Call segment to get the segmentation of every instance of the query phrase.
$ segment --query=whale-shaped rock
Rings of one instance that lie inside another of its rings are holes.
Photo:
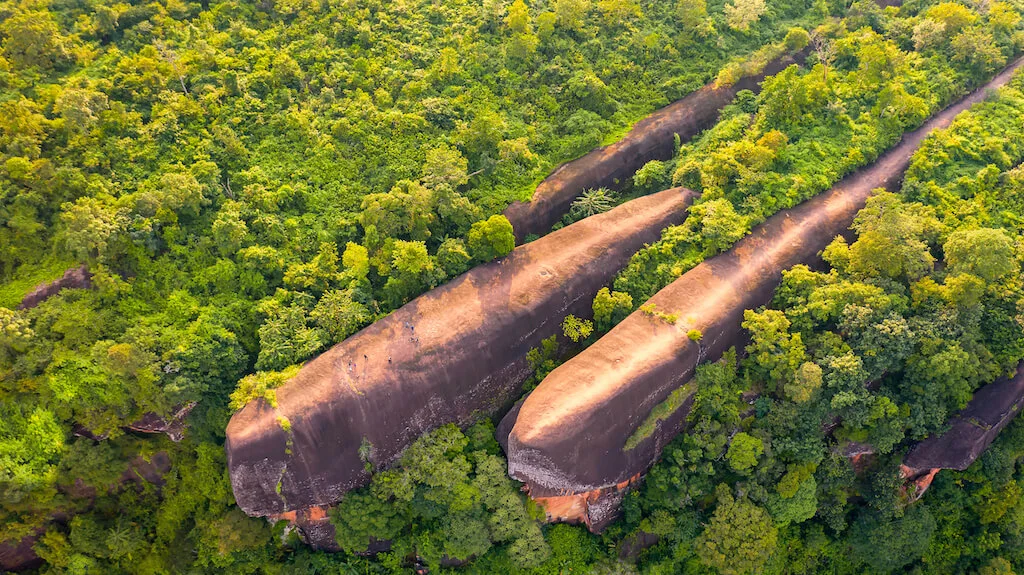
[[[597,532],[615,518],[623,490],[638,479],[655,463],[665,445],[683,428],[692,398],[655,427],[654,433],[626,449],[626,442],[655,406],[690,380],[698,363],[717,360],[728,347],[743,344],[743,311],[767,304],[780,283],[783,271],[801,263],[813,264],[830,241],[847,230],[875,187],[895,190],[914,152],[930,131],[948,126],[956,115],[984,97],[987,90],[1004,85],[1024,60],[1020,58],[985,86],[939,113],[869,166],[843,179],[834,188],[793,208],[772,216],[723,254],[708,259],[657,293],[648,303],[661,314],[678,316],[675,324],[639,309],[591,346],[553,371],[498,427],[509,435],[497,435],[508,455],[509,475],[527,484],[531,497],[545,503],[550,520],[580,522]],[[694,329],[703,335],[698,343],[687,335]]]
[[[525,354],[544,339],[559,332],[566,314],[589,315],[594,296],[640,247],[657,239],[662,229],[682,222],[696,194],[680,187],[627,202],[609,211],[577,222],[534,242],[515,248],[508,256],[480,266],[419,297],[305,364],[295,377],[276,390],[276,407],[262,399],[251,402],[232,417],[226,431],[226,451],[231,482],[238,505],[249,515],[264,516],[336,503],[346,491],[368,483],[367,464],[386,468],[415,438],[448,422],[466,425],[515,401],[530,370]]]

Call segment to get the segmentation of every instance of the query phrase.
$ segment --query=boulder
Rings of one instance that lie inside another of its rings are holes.
[[[717,360],[725,350],[741,341],[743,312],[769,302],[784,269],[813,260],[830,241],[848,227],[875,187],[886,184],[886,175],[879,172],[872,177],[853,179],[795,208],[773,216],[727,252],[702,263],[659,292],[648,302],[657,313],[677,316],[675,323],[638,309],[589,348],[553,371],[510,416],[516,420],[506,441],[510,476],[528,484],[531,497],[557,505],[553,520],[580,521],[597,532],[614,518],[618,508],[603,501],[606,497],[621,497],[620,491],[655,462],[664,446],[684,427],[689,400],[630,450],[625,443],[654,407],[691,378],[698,363]],[[697,329],[703,336],[698,343],[687,335]],[[576,504],[566,503],[566,497],[579,499]]]
[[[905,478],[914,479],[940,469],[966,470],[985,450],[995,439],[998,434],[1019,412],[1024,402],[1024,362],[1013,377],[1000,379],[977,390],[965,409],[952,418],[947,432],[930,436],[912,447],[904,459],[902,473]]]
[[[152,412],[144,414],[140,419],[126,426],[130,430],[142,433],[165,433],[173,442],[179,442],[184,438],[187,416],[197,404],[196,402],[189,402],[176,409],[175,413],[169,418],[162,417]]]
[[[588,218],[514,250],[507,256],[474,269],[444,285],[423,295],[304,365],[295,377],[276,391],[276,406],[262,399],[250,403],[231,418],[226,433],[227,462],[238,506],[252,516],[265,516],[336,503],[346,491],[368,483],[368,467],[387,467],[419,436],[449,422],[465,425],[508,406],[521,393],[521,385],[531,372],[525,355],[543,339],[560,332],[562,319],[568,314],[589,315],[593,298],[641,246],[657,239],[662,228],[682,222],[695,193],[677,187],[625,203],[605,213]]]

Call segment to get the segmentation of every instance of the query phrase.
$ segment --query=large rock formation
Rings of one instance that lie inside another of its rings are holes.
[[[643,311],[635,312],[589,348],[551,373],[518,408],[508,414],[499,429],[511,430],[505,442],[511,476],[526,483],[532,497],[551,504],[548,509],[550,519],[582,522],[598,531],[614,518],[623,489],[653,465],[667,442],[684,427],[689,400],[629,450],[625,443],[655,407],[691,378],[698,363],[715,360],[731,346],[741,343],[743,311],[767,304],[780,281],[782,271],[800,263],[811,263],[833,238],[847,229],[875,187],[891,188],[898,183],[915,149],[930,131],[947,126],[956,114],[983,98],[985,90],[1005,84],[1017,63],[986,86],[936,116],[867,168],[846,178],[830,191],[767,220],[727,252],[707,260],[659,292],[649,302],[657,313],[677,315],[675,324]],[[699,344],[687,336],[691,330],[699,330],[703,336]]]
[[[667,160],[674,154],[675,136],[685,141],[709,127],[717,120],[720,110],[732,101],[738,91],[746,89],[756,89],[765,77],[777,73],[793,63],[802,62],[805,52],[794,55],[785,55],[769,63],[760,74],[742,79],[732,86],[720,87],[710,84],[655,112],[639,122],[618,142],[599,148],[576,160],[563,164],[538,185],[530,201],[511,203],[503,213],[512,223],[518,242],[531,234],[544,235],[567,213],[573,201],[585,190],[600,188],[621,189],[643,165],[652,160]]]
[[[904,459],[901,469],[904,478],[917,484],[915,496],[920,497],[930,484],[936,473],[942,469],[965,470],[979,457],[1018,413],[1024,405],[1024,363],[1020,363],[1013,378],[1002,378],[977,390],[966,408],[952,419],[949,430],[944,433],[930,436],[913,447]]]
[[[641,246],[658,238],[662,228],[681,222],[695,194],[680,187],[634,200],[516,249],[506,257],[479,267],[416,299],[306,364],[294,378],[276,391],[276,407],[258,399],[233,416],[227,428],[226,451],[233,489],[239,506],[250,515],[273,515],[337,502],[343,493],[368,481],[367,463],[379,467],[392,463],[409,443],[424,433],[450,421],[465,425],[512,402],[520,392],[520,387],[530,371],[525,355],[545,338],[557,333],[565,314],[588,315],[593,297]]]

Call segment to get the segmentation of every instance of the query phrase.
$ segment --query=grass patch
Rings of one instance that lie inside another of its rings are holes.
[[[695,378],[673,391],[666,399],[655,406],[645,420],[634,431],[627,440],[624,447],[627,450],[632,450],[653,434],[659,422],[666,420],[683,406],[687,398],[696,391],[697,385]]]

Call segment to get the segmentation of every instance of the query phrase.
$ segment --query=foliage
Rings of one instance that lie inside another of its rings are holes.
[[[770,215],[811,197],[875,158],[930,114],[990,76],[1023,47],[1019,5],[925,2],[881,10],[872,2],[855,2],[844,21],[827,17],[847,8],[832,2],[586,0],[381,3],[213,2],[5,2],[0,11],[0,298],[0,541],[44,530],[37,545],[45,573],[398,573],[414,555],[438,573],[443,559],[466,560],[465,573],[635,572],[614,546],[641,531],[661,538],[636,561],[641,572],[850,573],[896,569],[938,573],[1020,571],[1021,423],[1014,423],[970,470],[940,474],[922,502],[909,504],[896,488],[895,457],[910,441],[938,431],[978,386],[1012,370],[1023,356],[1019,236],[1024,230],[1024,100],[1020,78],[923,142],[898,194],[879,194],[856,222],[856,242],[835,241],[824,253],[831,270],[789,269],[770,309],[749,312],[750,359],[702,365],[692,382],[668,394],[634,433],[638,443],[693,398],[683,435],[673,441],[641,487],[625,496],[625,517],[599,539],[574,526],[541,527],[536,509],[509,479],[489,422],[434,430],[331,512],[343,553],[313,552],[283,525],[246,517],[234,504],[222,444],[229,414],[291,378],[299,364],[426,291],[515,247],[510,223],[497,214],[513,200],[524,200],[552,167],[610,141],[640,118],[716,78],[723,85],[761,71],[769,60],[811,43],[809,62],[766,79],[759,95],[743,90],[705,134],[623,180],[629,194],[651,193],[676,182],[704,192],[684,224],[667,229],[593,302],[594,322],[570,321],[568,337],[607,331],[678,275],[733,244]],[[28,310],[13,309],[33,287],[82,262],[90,266],[93,290],[67,290]],[[123,429],[146,414],[166,417],[195,401],[184,442],[138,436]],[[536,382],[559,364],[559,341],[551,337],[527,356]],[[872,445],[879,460],[854,474],[839,445]],[[602,211],[623,198],[586,193],[567,221]],[[159,488],[138,477],[166,455],[172,463]],[[373,537],[391,539],[392,549],[373,558],[356,555]],[[678,320],[648,306],[641,309],[670,323]]]

